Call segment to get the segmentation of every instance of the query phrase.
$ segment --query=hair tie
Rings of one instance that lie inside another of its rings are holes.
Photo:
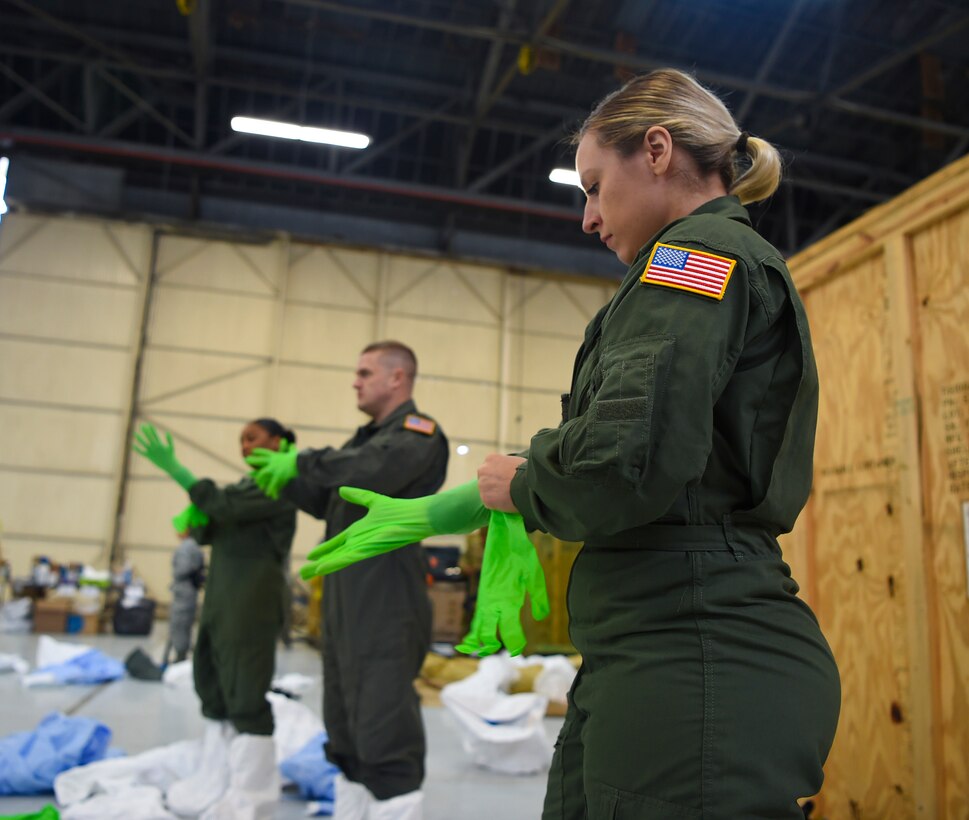
[[[735,149],[739,154],[747,154],[747,145],[749,134],[747,131],[742,131],[735,145]]]

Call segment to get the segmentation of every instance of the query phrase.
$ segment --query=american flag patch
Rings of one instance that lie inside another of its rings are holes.
[[[640,279],[641,282],[679,289],[722,300],[728,282],[736,261],[731,259],[696,250],[659,243],[653,249],[645,270]]]
[[[425,418],[415,414],[410,414],[405,417],[403,428],[428,435],[432,435],[436,429],[436,424],[433,420]]]

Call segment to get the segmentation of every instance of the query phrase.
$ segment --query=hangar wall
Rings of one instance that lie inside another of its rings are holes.
[[[284,236],[262,244],[174,233],[161,227],[15,212],[0,222],[0,509],[4,555],[22,575],[35,554],[106,566],[110,555],[127,558],[150,583],[153,596],[167,600],[171,552],[177,544],[168,519],[186,504],[182,490],[127,448],[132,426],[147,420],[174,434],[179,458],[198,475],[229,483],[244,472],[237,443],[242,424],[268,414],[295,428],[300,446],[341,445],[366,418],[356,410],[351,384],[359,350],[375,338],[398,338],[415,348],[419,361],[417,405],[440,421],[453,446],[446,487],[469,480],[486,453],[523,448],[534,430],[559,423],[559,394],[567,389],[573,358],[586,323],[611,294],[611,283],[529,274],[442,259],[292,242]],[[293,559],[296,567],[322,534],[323,524],[301,513]],[[453,452],[461,442],[471,449],[465,457]]]

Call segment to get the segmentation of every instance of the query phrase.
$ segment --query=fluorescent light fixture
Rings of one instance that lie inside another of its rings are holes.
[[[471,449],[466,445],[462,444],[457,446],[456,451],[457,455],[467,455]]]
[[[553,182],[561,184],[572,185],[581,188],[578,174],[576,171],[562,168],[556,168],[551,171],[549,175],[549,180]]]
[[[7,172],[9,165],[9,159],[6,157],[0,157],[0,217],[7,212],[7,207],[3,197],[4,197],[7,176]]]
[[[255,118],[236,116],[231,119],[230,124],[232,129],[237,132],[339,146],[357,149],[366,148],[370,143],[370,137],[363,134],[312,127]]]

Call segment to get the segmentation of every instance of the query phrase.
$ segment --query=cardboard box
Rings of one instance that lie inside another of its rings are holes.
[[[68,614],[66,624],[66,632],[70,634],[96,634],[100,632],[100,613],[82,614],[72,612]]]
[[[447,582],[439,581],[430,586],[428,592],[433,611],[432,624],[432,641],[454,643],[460,641],[465,632],[465,603],[467,596],[467,588],[464,582]]]
[[[73,604],[73,599],[65,597],[42,598],[34,602],[34,611],[33,615],[34,631],[38,633],[61,633],[67,630],[67,620]]]

